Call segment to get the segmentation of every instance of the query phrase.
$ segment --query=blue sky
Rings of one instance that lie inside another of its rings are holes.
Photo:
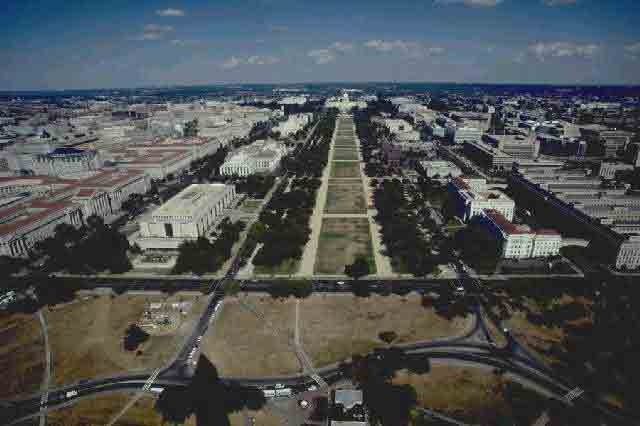
[[[126,87],[159,85],[258,82],[365,81],[423,81],[600,84],[640,84],[640,3],[636,0],[247,0],[186,1],[2,0],[0,7],[0,90]]]

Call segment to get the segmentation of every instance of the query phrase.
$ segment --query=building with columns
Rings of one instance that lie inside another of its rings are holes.
[[[46,175],[64,177],[80,177],[99,169],[101,165],[97,152],[92,150],[82,150],[74,148],[65,147],[63,148],[58,148],[51,152],[34,156],[33,161],[33,170],[36,175]]]
[[[454,206],[456,215],[465,221],[479,215],[485,210],[489,209],[498,211],[510,221],[513,217],[515,209],[515,202],[502,192],[488,188],[486,180],[482,178],[468,178],[458,177],[453,179],[449,183],[448,190]]]
[[[287,153],[286,147],[281,143],[274,141],[259,140],[250,145],[244,146],[232,153],[228,155],[220,169],[220,173],[225,176],[230,176],[234,175],[241,176],[246,176],[257,173],[270,173],[276,170],[281,160]]]
[[[0,201],[7,201],[6,207],[0,209],[0,254],[12,256],[23,256],[37,242],[53,235],[55,227],[63,222],[75,226],[81,226],[88,216],[95,215],[105,218],[118,213],[124,200],[134,193],[145,193],[148,188],[148,179],[142,171],[103,170],[86,179],[63,179],[46,176],[36,176],[8,178],[0,178]],[[26,194],[22,198],[16,197],[17,194]]]
[[[55,227],[63,223],[78,227],[82,224],[82,214],[80,205],[69,201],[57,202],[52,202],[40,200],[30,202],[21,204],[8,208],[0,210],[0,255],[16,257],[26,256],[31,248],[38,242],[53,235]]]
[[[206,237],[210,229],[226,215],[225,210],[231,206],[236,195],[235,185],[215,184],[192,184],[154,211],[142,217],[139,221],[140,232],[132,237],[132,241],[140,246],[143,250],[154,249],[175,250],[185,241],[194,240],[200,237]]]
[[[533,230],[526,225],[517,225],[509,221],[499,211],[488,209],[490,210],[484,210],[480,216],[480,221],[488,232],[501,244],[501,258],[515,259],[538,258],[558,255],[562,244],[562,236],[555,230],[547,229]]]

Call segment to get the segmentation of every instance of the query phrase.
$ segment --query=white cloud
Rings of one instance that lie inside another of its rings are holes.
[[[347,51],[352,50],[354,46],[353,45],[352,43],[347,43],[338,41],[333,43],[330,47],[331,48],[338,51],[343,52]]]
[[[624,49],[628,57],[635,59],[636,59],[640,58],[640,42],[636,42],[634,43],[628,44],[624,46]]]
[[[529,50],[540,60],[544,60],[548,57],[568,57],[591,58],[600,50],[600,46],[593,44],[584,44],[569,42],[551,42],[547,43],[539,42],[529,46]]]
[[[414,41],[392,40],[394,41],[381,40],[378,39],[374,40],[370,40],[364,43],[365,47],[376,50],[380,52],[400,52],[413,58],[422,58],[429,56],[442,54],[446,51],[444,48],[437,46],[426,46],[420,43]]]
[[[172,26],[168,25],[146,24],[143,29],[143,33],[136,38],[138,40],[157,40],[161,39],[168,33],[173,31],[174,29]]]
[[[308,52],[307,56],[308,56],[314,59],[315,63],[320,65],[325,64],[331,63],[336,59],[335,54],[332,50],[328,49],[316,49]]]
[[[232,56],[224,61],[220,66],[224,69],[232,69],[242,65],[272,65],[281,62],[279,58],[272,56],[266,56],[254,55],[247,57],[240,57]]]
[[[251,56],[246,59],[246,64],[253,65],[272,65],[279,62],[279,58],[272,56],[263,56],[253,55],[255,56]]]
[[[288,30],[290,29],[286,26],[282,25],[271,25],[270,27],[270,31],[276,33],[282,33],[290,31]]]
[[[235,56],[231,56],[231,57],[227,59],[222,63],[221,67],[225,69],[231,69],[236,67],[240,65],[241,64],[241,60]]]
[[[503,0],[434,0],[434,4],[461,4],[466,6],[477,7],[494,7],[503,2]]]
[[[197,45],[201,43],[199,40],[192,40],[176,39],[172,39],[174,40],[170,40],[170,43],[175,46],[184,47],[193,46]]]
[[[158,10],[157,9],[156,14],[160,16],[171,17],[180,17],[185,16],[185,11],[181,9],[172,8],[168,8],[166,9]]]
[[[542,3],[548,6],[560,6],[576,4],[579,0],[542,0]]]
[[[148,24],[144,26],[144,31],[155,32],[169,32],[174,30],[173,26],[168,25]]]

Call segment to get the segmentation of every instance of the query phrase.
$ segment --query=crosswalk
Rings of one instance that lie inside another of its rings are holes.
[[[569,403],[583,395],[585,391],[578,387],[576,387],[563,396],[564,397],[560,400]],[[534,422],[532,426],[546,426],[551,420],[547,412],[548,411],[544,411],[540,417]]]

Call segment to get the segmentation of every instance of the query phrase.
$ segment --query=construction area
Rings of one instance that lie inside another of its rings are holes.
[[[205,305],[204,298],[197,301],[193,295],[179,293],[169,296],[160,293],[156,295],[108,295],[79,297],[72,302],[51,307],[45,316],[49,325],[49,341],[53,359],[51,385],[60,385],[77,382],[89,378],[95,378],[130,371],[151,370],[168,362],[178,349]],[[157,333],[150,333],[149,338],[133,351],[129,351],[124,348],[124,339],[127,330],[132,324],[148,324],[147,330],[151,331],[152,325],[156,325]],[[182,313],[172,314],[167,325],[162,325],[167,317],[166,312],[158,314],[151,314],[152,318],[144,319],[152,304],[180,304],[189,302],[189,310]]]

